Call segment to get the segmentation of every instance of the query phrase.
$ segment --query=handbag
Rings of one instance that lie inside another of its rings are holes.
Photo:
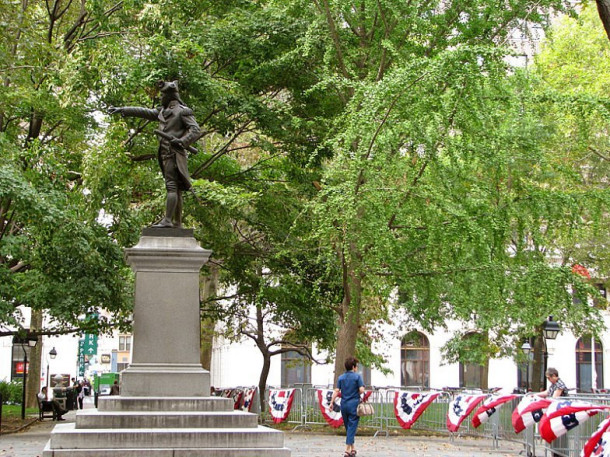
[[[364,416],[369,416],[374,414],[374,410],[373,405],[367,402],[360,402],[357,407],[357,416],[361,417]]]

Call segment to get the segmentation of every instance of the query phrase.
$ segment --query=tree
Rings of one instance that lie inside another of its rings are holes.
[[[76,332],[81,330],[102,331],[128,323],[130,281],[119,248],[98,219],[99,207],[92,205],[84,180],[83,153],[87,148],[95,121],[89,109],[91,86],[77,76],[79,61],[84,58],[86,46],[105,35],[104,24],[112,20],[120,6],[106,2],[45,2],[24,0],[20,2],[3,1],[0,10],[3,25],[0,42],[2,86],[0,92],[0,138],[2,161],[0,168],[0,337],[23,331],[20,306],[32,308],[31,334],[36,335]],[[32,355],[33,379],[39,379],[40,346]],[[34,404],[39,382],[31,380],[27,403]],[[84,315],[96,313],[101,309],[109,310],[108,316],[93,320],[83,320]],[[43,328],[43,311],[51,324]]]
[[[309,11],[312,23],[302,54],[307,55],[309,42],[322,42],[326,47],[324,64],[316,69],[321,81],[315,88],[335,94],[342,107],[332,120],[323,142],[334,154],[326,165],[320,194],[310,206],[318,228],[314,235],[318,241],[329,240],[343,271],[343,298],[339,312],[335,373],[338,377],[343,359],[356,351],[357,342],[375,316],[386,316],[393,291],[399,287],[402,304],[413,322],[430,331],[451,319],[463,321],[481,330],[491,343],[480,351],[479,360],[514,350],[514,336],[533,331],[559,303],[566,328],[592,324],[597,313],[585,306],[575,306],[565,288],[570,284],[583,294],[586,287],[572,272],[566,257],[557,267],[549,263],[555,235],[568,232],[581,215],[586,201],[601,209],[595,197],[567,193],[548,177],[560,173],[564,187],[571,177],[557,166],[545,148],[546,130],[534,103],[526,74],[513,75],[503,60],[509,49],[501,47],[511,29],[540,20],[543,10],[561,5],[519,2],[501,6],[471,2],[430,3],[317,1]],[[446,348],[449,361],[463,354],[460,335]]]

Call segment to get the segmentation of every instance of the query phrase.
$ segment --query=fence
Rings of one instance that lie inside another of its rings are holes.
[[[455,390],[441,391],[437,399],[429,406],[410,429],[445,435],[451,440],[458,436],[468,436],[491,440],[493,448],[498,448],[501,441],[513,442],[523,446],[522,454],[529,457],[538,456],[578,457],[585,444],[600,424],[608,415],[602,412],[592,417],[571,430],[567,434],[550,444],[541,439],[537,426],[528,428],[519,434],[515,432],[512,423],[512,413],[522,398],[522,395],[506,403],[491,416],[488,421],[476,428],[472,424],[471,415],[463,421],[458,432],[452,433],[447,428],[447,413],[449,405],[457,395],[467,393],[483,393]],[[360,425],[375,430],[375,436],[383,435],[388,436],[391,431],[401,429],[394,412],[394,400],[396,393],[401,390],[414,391],[418,389],[385,387],[374,389],[368,401],[374,405],[375,415],[360,418]],[[319,407],[317,395],[318,389],[329,389],[328,386],[313,387],[303,386],[294,389],[294,397],[290,413],[284,422],[294,425],[294,429],[307,429],[314,425],[328,425]],[[570,395],[569,400],[580,400],[602,406],[610,406],[610,395],[604,394]],[[267,422],[272,419],[267,406],[260,413],[261,422]],[[265,393],[265,403],[269,396],[268,389]]]

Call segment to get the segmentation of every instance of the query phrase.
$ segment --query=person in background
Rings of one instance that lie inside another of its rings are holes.
[[[364,393],[364,383],[361,375],[357,373],[358,365],[358,359],[354,357],[348,357],[344,364],[346,372],[339,377],[330,402],[331,408],[335,400],[341,392],[341,412],[346,432],[346,447],[344,457],[355,457],[357,452],[354,446],[355,436],[359,422],[359,417],[357,414],[357,408],[360,401],[360,395]]]
[[[111,387],[109,396],[110,395],[120,395],[120,389],[118,384],[118,380],[115,380],[112,386]]]
[[[85,390],[84,383],[82,380],[78,382],[77,393],[77,397],[78,405],[79,409],[83,410],[84,396],[84,392]]]
[[[67,411],[63,409],[57,400],[53,399],[49,401],[48,394],[48,390],[46,386],[43,386],[40,393],[36,395],[40,401],[42,406],[50,405],[54,413],[54,417],[53,420],[63,421],[66,420],[62,417]]]
[[[545,375],[550,384],[547,390],[536,394],[537,396],[545,398],[558,398],[568,396],[568,389],[566,385],[559,377],[558,369],[553,368],[548,368],[545,373]],[[569,447],[567,435],[563,435],[552,442],[550,446],[552,450],[552,457],[560,457],[565,454],[560,454],[553,451],[558,450],[565,452]]]
[[[563,381],[559,377],[558,370],[554,368],[548,368],[545,373],[546,378],[551,383],[547,390],[536,394],[537,396],[545,398],[548,397],[552,398],[556,398],[568,395],[568,389]]]

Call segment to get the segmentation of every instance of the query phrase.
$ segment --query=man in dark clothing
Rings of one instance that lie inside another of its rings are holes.
[[[62,409],[62,408],[58,401],[54,399],[50,400],[48,398],[47,387],[43,386],[40,393],[37,395],[43,407],[50,405],[54,413],[54,417],[53,420],[64,421],[65,419],[61,417],[68,411]]]
[[[136,107],[112,107],[108,110],[110,114],[120,113],[123,117],[136,117],[159,122],[160,140],[158,152],[158,159],[164,177],[167,194],[165,216],[161,222],[152,227],[182,227],[182,191],[189,190],[191,186],[187,163],[187,148],[201,137],[201,130],[194,117],[192,110],[183,104],[178,92],[178,84],[176,80],[172,82],[160,82],[159,86],[161,93],[161,106],[155,109],[151,109]]]

